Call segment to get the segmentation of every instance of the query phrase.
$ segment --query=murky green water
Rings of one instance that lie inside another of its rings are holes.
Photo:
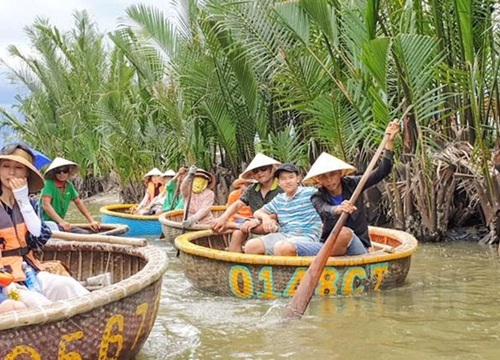
[[[470,243],[423,244],[412,258],[411,269],[405,285],[398,289],[353,297],[329,298],[313,298],[305,315],[301,320],[281,322],[281,313],[288,300],[284,299],[274,301],[254,300],[248,301],[209,295],[193,289],[182,273],[176,253],[168,242],[152,239],[151,243],[165,249],[170,261],[168,270],[164,277],[162,298],[158,317],[153,330],[138,359],[278,359],[326,358],[333,359],[493,359],[500,357],[500,309],[496,302],[500,299],[499,263],[496,251]],[[97,213],[98,206],[94,209],[91,205],[91,212]]]

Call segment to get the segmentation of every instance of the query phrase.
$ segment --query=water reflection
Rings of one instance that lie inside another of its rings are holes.
[[[500,355],[500,310],[496,303],[500,296],[500,286],[498,280],[499,264],[496,252],[473,243],[424,244],[413,257],[410,272],[404,287],[367,295],[335,298],[313,298],[305,315],[301,320],[281,321],[281,312],[289,300],[242,300],[226,297],[218,297],[196,291],[184,277],[175,251],[166,241],[152,240],[153,245],[164,248],[171,262],[163,282],[163,292],[157,321],[138,359],[278,359],[324,358],[333,359],[493,359]]]

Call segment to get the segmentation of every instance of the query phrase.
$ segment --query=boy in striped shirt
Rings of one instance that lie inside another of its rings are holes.
[[[322,223],[321,219],[309,200],[316,188],[299,186],[300,182],[299,169],[291,163],[284,163],[276,170],[275,175],[278,179],[279,185],[285,192],[278,195],[272,200],[254,213],[254,217],[260,221],[265,231],[269,233],[258,238],[248,240],[245,246],[245,253],[254,254],[262,254],[288,256],[314,256],[322,246],[320,239]],[[276,217],[277,221],[273,219],[273,213]]]

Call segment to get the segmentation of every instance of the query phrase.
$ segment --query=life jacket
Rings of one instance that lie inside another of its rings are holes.
[[[14,281],[18,282],[26,280],[25,274],[22,267],[24,260],[39,271],[41,264],[35,257],[32,250],[28,246],[26,239],[28,232],[27,228],[17,203],[16,202],[13,209],[12,218],[0,203],[0,242],[1,240],[0,249],[1,253],[0,264],[3,268],[14,276]]]

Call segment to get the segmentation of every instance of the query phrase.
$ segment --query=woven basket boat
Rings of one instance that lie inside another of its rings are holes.
[[[175,238],[183,234],[182,222],[184,214],[184,210],[180,209],[181,210],[174,210],[160,214],[158,219],[161,224],[163,234],[165,238],[173,245],[174,245]],[[188,229],[184,230],[184,234],[190,232],[210,229],[210,224],[194,224]],[[210,209],[214,218],[217,218],[223,214],[226,209],[226,206],[214,206]]]
[[[228,235],[215,234],[209,230],[184,234],[176,238],[175,243],[180,252],[180,262],[186,276],[196,289],[224,296],[233,296],[246,299],[254,298],[269,299],[293,296],[300,281],[303,277],[314,257],[295,257],[241,254],[222,250],[228,246]],[[397,287],[403,284],[410,268],[411,256],[417,249],[417,240],[408,233],[390,229],[370,227],[370,237],[377,250],[366,255],[334,257],[330,257],[322,274],[315,292],[316,296],[333,295],[350,295]]]
[[[58,301],[42,308],[0,314],[0,359],[111,359],[126,359],[135,358],[149,335],[157,315],[160,299],[162,277],[167,267],[166,253],[159,248],[153,246],[139,247],[105,244],[59,241],[45,245],[43,260],[59,259],[69,266],[74,277],[81,281],[91,276],[111,271],[113,283],[82,297],[64,301]]]
[[[129,213],[132,208],[138,205],[134,204],[116,204],[114,205],[108,205],[100,208],[101,218],[101,222],[104,224],[121,224],[126,225],[130,228],[126,236],[160,236],[161,232],[161,226],[156,215],[138,215]]]
[[[78,234],[83,237],[87,237],[90,239],[96,239],[97,242],[100,236],[118,236],[126,234],[129,230],[129,226],[122,224],[101,224],[101,229],[98,233],[84,234]],[[62,231],[52,231],[56,234],[58,239],[71,240],[71,233]],[[92,231],[89,223],[85,224],[74,223],[76,224],[71,224],[72,227],[76,227],[90,231]]]

